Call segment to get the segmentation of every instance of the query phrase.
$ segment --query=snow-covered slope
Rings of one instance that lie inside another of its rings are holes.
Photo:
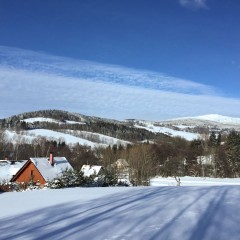
[[[105,147],[116,144],[118,145],[120,144],[124,146],[128,144],[130,144],[130,142],[125,141],[100,134],[87,132],[83,131],[78,131],[66,130],[66,133],[45,129],[36,129],[32,130],[28,130],[20,132],[18,132],[7,130],[5,131],[6,139],[7,139],[13,143],[18,143],[23,142],[32,143],[33,141],[34,140],[38,138],[43,137],[49,140],[64,142],[71,145],[76,144],[84,145],[89,146],[93,148],[98,146]],[[95,140],[97,141],[91,141],[84,138],[91,138]],[[74,136],[77,132],[79,136]],[[84,137],[79,137],[82,136]]]
[[[56,120],[51,118],[37,117],[35,118],[29,118],[21,120],[23,123],[23,121],[27,123],[44,122],[57,123],[58,123],[60,122]]]
[[[239,186],[178,187],[169,187],[91,188],[77,188],[57,190],[39,190],[30,192],[12,193],[6,193],[0,194],[1,211],[0,220],[0,236],[1,240],[13,239],[16,240],[22,239],[26,240],[39,239],[63,239],[74,240],[79,239],[104,240],[114,240],[118,239],[133,240],[156,240],[163,239],[174,240],[178,239],[191,240],[215,239],[218,240],[238,240],[240,235],[239,220],[240,210],[239,203],[240,199],[239,190]]]
[[[81,136],[85,139],[93,139],[94,141],[95,142],[107,145],[121,145],[125,146],[129,144],[131,144],[131,142],[122,140],[112,137],[107,136],[102,134],[89,132],[85,131],[71,130],[67,130],[66,132],[72,135],[81,137]]]
[[[224,116],[216,114],[210,114],[208,115],[199,116],[193,117],[188,117],[166,120],[158,122],[149,121],[141,120],[128,120],[133,123],[135,127],[145,129],[152,132],[157,133],[162,133],[174,137],[178,136],[190,141],[195,139],[199,139],[203,136],[206,136],[206,132],[217,131],[221,132],[222,131],[228,131],[233,129],[240,132],[240,118],[236,118]]]
[[[29,143],[31,143],[34,139],[38,138],[43,137],[49,140],[65,142],[68,144],[75,144],[79,143],[81,145],[86,145],[91,147],[95,147],[99,145],[97,144],[92,142],[84,139],[60,132],[55,131],[46,129],[36,129],[34,130],[23,131],[20,133],[18,133],[7,130],[5,133],[7,137],[8,140],[14,143],[16,143],[19,141],[25,141]]]
[[[172,137],[181,137],[189,141],[200,138],[200,135],[196,133],[187,132],[183,130],[175,130],[170,128],[157,126],[156,126],[152,124],[148,123],[144,126],[143,126],[135,124],[134,126],[138,128],[142,128],[155,133],[162,133]]]
[[[51,118],[40,117],[36,117],[34,118],[29,118],[21,120],[22,121],[23,121],[27,123],[45,122],[53,123],[64,124],[85,124],[84,122],[80,122],[65,120],[64,122],[56,120]]]
[[[208,115],[205,115],[201,116],[193,117],[193,119],[198,119],[203,120],[212,121],[224,124],[229,124],[240,125],[240,118],[236,118],[225,116],[220,115],[216,114],[212,114]]]
[[[177,128],[179,126],[185,126],[189,125],[189,127],[209,126],[213,126],[221,128],[235,128],[240,129],[240,118],[236,118],[225,116],[220,115],[216,114],[208,114],[210,115],[205,115],[193,117],[189,117],[179,118],[162,121],[161,120],[161,124],[176,124]]]
[[[93,147],[97,146],[98,145],[90,141],[65,133],[55,131],[46,129],[34,129],[36,130],[31,130],[25,131],[25,133],[31,136],[41,137],[45,137],[50,140],[59,140],[64,141],[68,144],[75,144],[79,143],[81,145],[85,145]]]
[[[220,132],[223,131],[229,131],[233,129],[240,132],[240,118],[236,118],[224,116],[216,114],[210,114],[208,115],[199,116],[193,117],[188,117],[166,120],[158,122],[149,122],[141,120],[142,121],[136,121],[136,123],[140,123],[140,125],[149,128],[149,127],[154,130],[159,126],[158,131],[169,135],[176,136],[180,136],[188,140],[192,140],[197,138],[201,138],[202,132],[204,137],[207,132],[216,131]]]

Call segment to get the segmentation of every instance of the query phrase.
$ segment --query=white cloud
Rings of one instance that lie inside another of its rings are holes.
[[[152,120],[157,120],[188,116],[193,116],[214,113],[231,116],[235,116],[236,109],[240,109],[240,99],[235,99],[225,98],[217,95],[213,88],[205,85],[152,72],[135,70],[116,66],[106,65],[83,61],[77,61],[70,59],[38,54],[21,50],[5,50],[5,54],[2,48],[0,48],[0,105],[1,113],[0,117],[4,117],[23,112],[42,109],[59,109],[76,112],[84,114],[117,119],[134,118]]]
[[[20,69],[25,69],[29,71],[53,74],[60,76],[88,79],[92,81],[101,81],[113,84],[118,84],[130,86],[136,86],[150,89],[154,89],[184,93],[207,94],[214,94],[214,89],[210,86],[205,85],[187,80],[172,77],[165,74],[148,71],[132,69],[113,65],[101,64],[93,62],[72,59],[48,55],[20,49],[4,47],[0,47],[0,61],[2,62],[1,66],[11,66]]]
[[[208,9],[207,5],[206,4],[207,0],[179,0],[180,5],[182,5],[184,7],[196,10],[199,9]]]

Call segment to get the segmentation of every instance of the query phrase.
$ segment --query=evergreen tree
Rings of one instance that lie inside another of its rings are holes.
[[[226,143],[226,154],[227,160],[231,173],[231,177],[238,177],[240,174],[240,136],[238,132],[233,131],[228,135]]]

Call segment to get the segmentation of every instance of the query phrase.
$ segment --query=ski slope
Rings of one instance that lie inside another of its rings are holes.
[[[239,204],[240,199],[239,186],[210,186],[206,187],[202,186],[194,187],[147,187],[91,188],[78,188],[55,190],[39,190],[24,192],[4,193],[0,194],[1,211],[0,220],[0,240],[12,239],[16,240],[21,239],[27,240],[38,239],[63,239],[74,240],[78,239],[105,240],[114,240],[118,239],[133,240],[156,240],[163,239],[174,240],[178,239],[191,240],[201,240],[205,239],[218,240],[238,240],[240,235],[239,220],[240,209]]]

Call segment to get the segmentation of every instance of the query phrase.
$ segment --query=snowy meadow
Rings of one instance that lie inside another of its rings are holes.
[[[134,239],[138,240],[155,239],[169,239],[200,240],[204,239],[229,240],[238,240],[240,234],[239,221],[240,209],[239,205],[240,197],[240,190],[239,185],[226,185],[225,182],[204,186],[201,183],[197,186],[168,186],[130,187],[88,188],[51,189],[19,192],[0,193],[1,208],[0,227],[0,239],[85,239],[107,240],[116,239]]]

